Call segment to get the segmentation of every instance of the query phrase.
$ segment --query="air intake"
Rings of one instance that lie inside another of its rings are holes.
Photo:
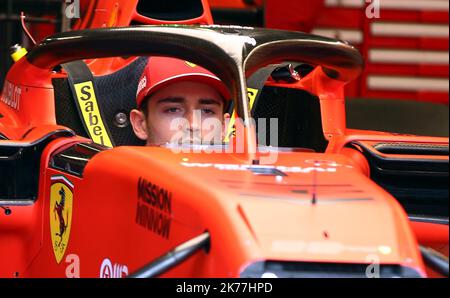
[[[349,264],[327,263],[288,262],[265,261],[267,262],[259,262],[249,265],[241,274],[240,278],[259,278],[269,275],[273,277],[286,278],[364,278],[373,277],[366,274],[368,267],[366,264]],[[380,265],[379,274],[379,278],[418,278],[422,277],[417,271],[411,268],[404,267],[397,265]],[[371,271],[369,268],[369,274]]]

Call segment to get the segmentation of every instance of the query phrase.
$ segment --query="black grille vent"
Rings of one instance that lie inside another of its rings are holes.
[[[247,267],[241,274],[241,278],[261,278],[266,274],[270,274],[280,278],[369,278],[366,274],[369,265],[365,264],[349,264],[327,263],[290,262],[285,262],[267,261],[254,263]],[[381,278],[417,278],[422,277],[417,271],[411,268],[404,267],[397,265],[380,265],[379,273]]]

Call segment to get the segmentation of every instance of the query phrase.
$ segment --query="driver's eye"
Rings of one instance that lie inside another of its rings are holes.
[[[203,113],[206,115],[214,115],[216,114],[214,110],[210,109],[202,109]]]
[[[176,114],[182,112],[181,108],[175,107],[171,107],[164,110],[164,112],[168,114]]]

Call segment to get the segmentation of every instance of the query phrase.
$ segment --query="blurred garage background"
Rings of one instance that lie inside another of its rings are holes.
[[[215,23],[263,27],[310,32],[347,41],[357,47],[366,59],[366,70],[360,79],[349,85],[346,91],[348,122],[349,127],[412,134],[449,137],[449,112],[448,108],[449,90],[449,0],[241,0],[209,0]],[[22,29],[20,13],[25,11],[27,28],[37,42],[56,32],[68,30],[73,26],[64,15],[66,8],[76,0],[0,0],[0,89],[12,61],[9,54],[10,47],[17,43],[27,48],[34,46]],[[143,14],[171,14],[181,16],[184,12],[195,13],[201,0],[171,1],[177,5],[174,10],[167,5],[153,0],[141,0],[137,9]],[[88,22],[87,17],[83,19],[83,9],[93,5],[100,7],[103,0],[81,0],[81,22]],[[97,9],[94,13],[102,13],[101,9]],[[117,0],[118,5],[124,0]]]

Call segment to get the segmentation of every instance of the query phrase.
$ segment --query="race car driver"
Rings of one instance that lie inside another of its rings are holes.
[[[138,109],[131,110],[130,119],[134,132],[138,138],[145,141],[147,146],[157,146],[169,144],[216,144],[222,142],[228,120],[231,116],[224,112],[227,103],[230,98],[229,91],[220,79],[204,68],[182,60],[165,57],[151,57],[139,82],[136,99]]]

